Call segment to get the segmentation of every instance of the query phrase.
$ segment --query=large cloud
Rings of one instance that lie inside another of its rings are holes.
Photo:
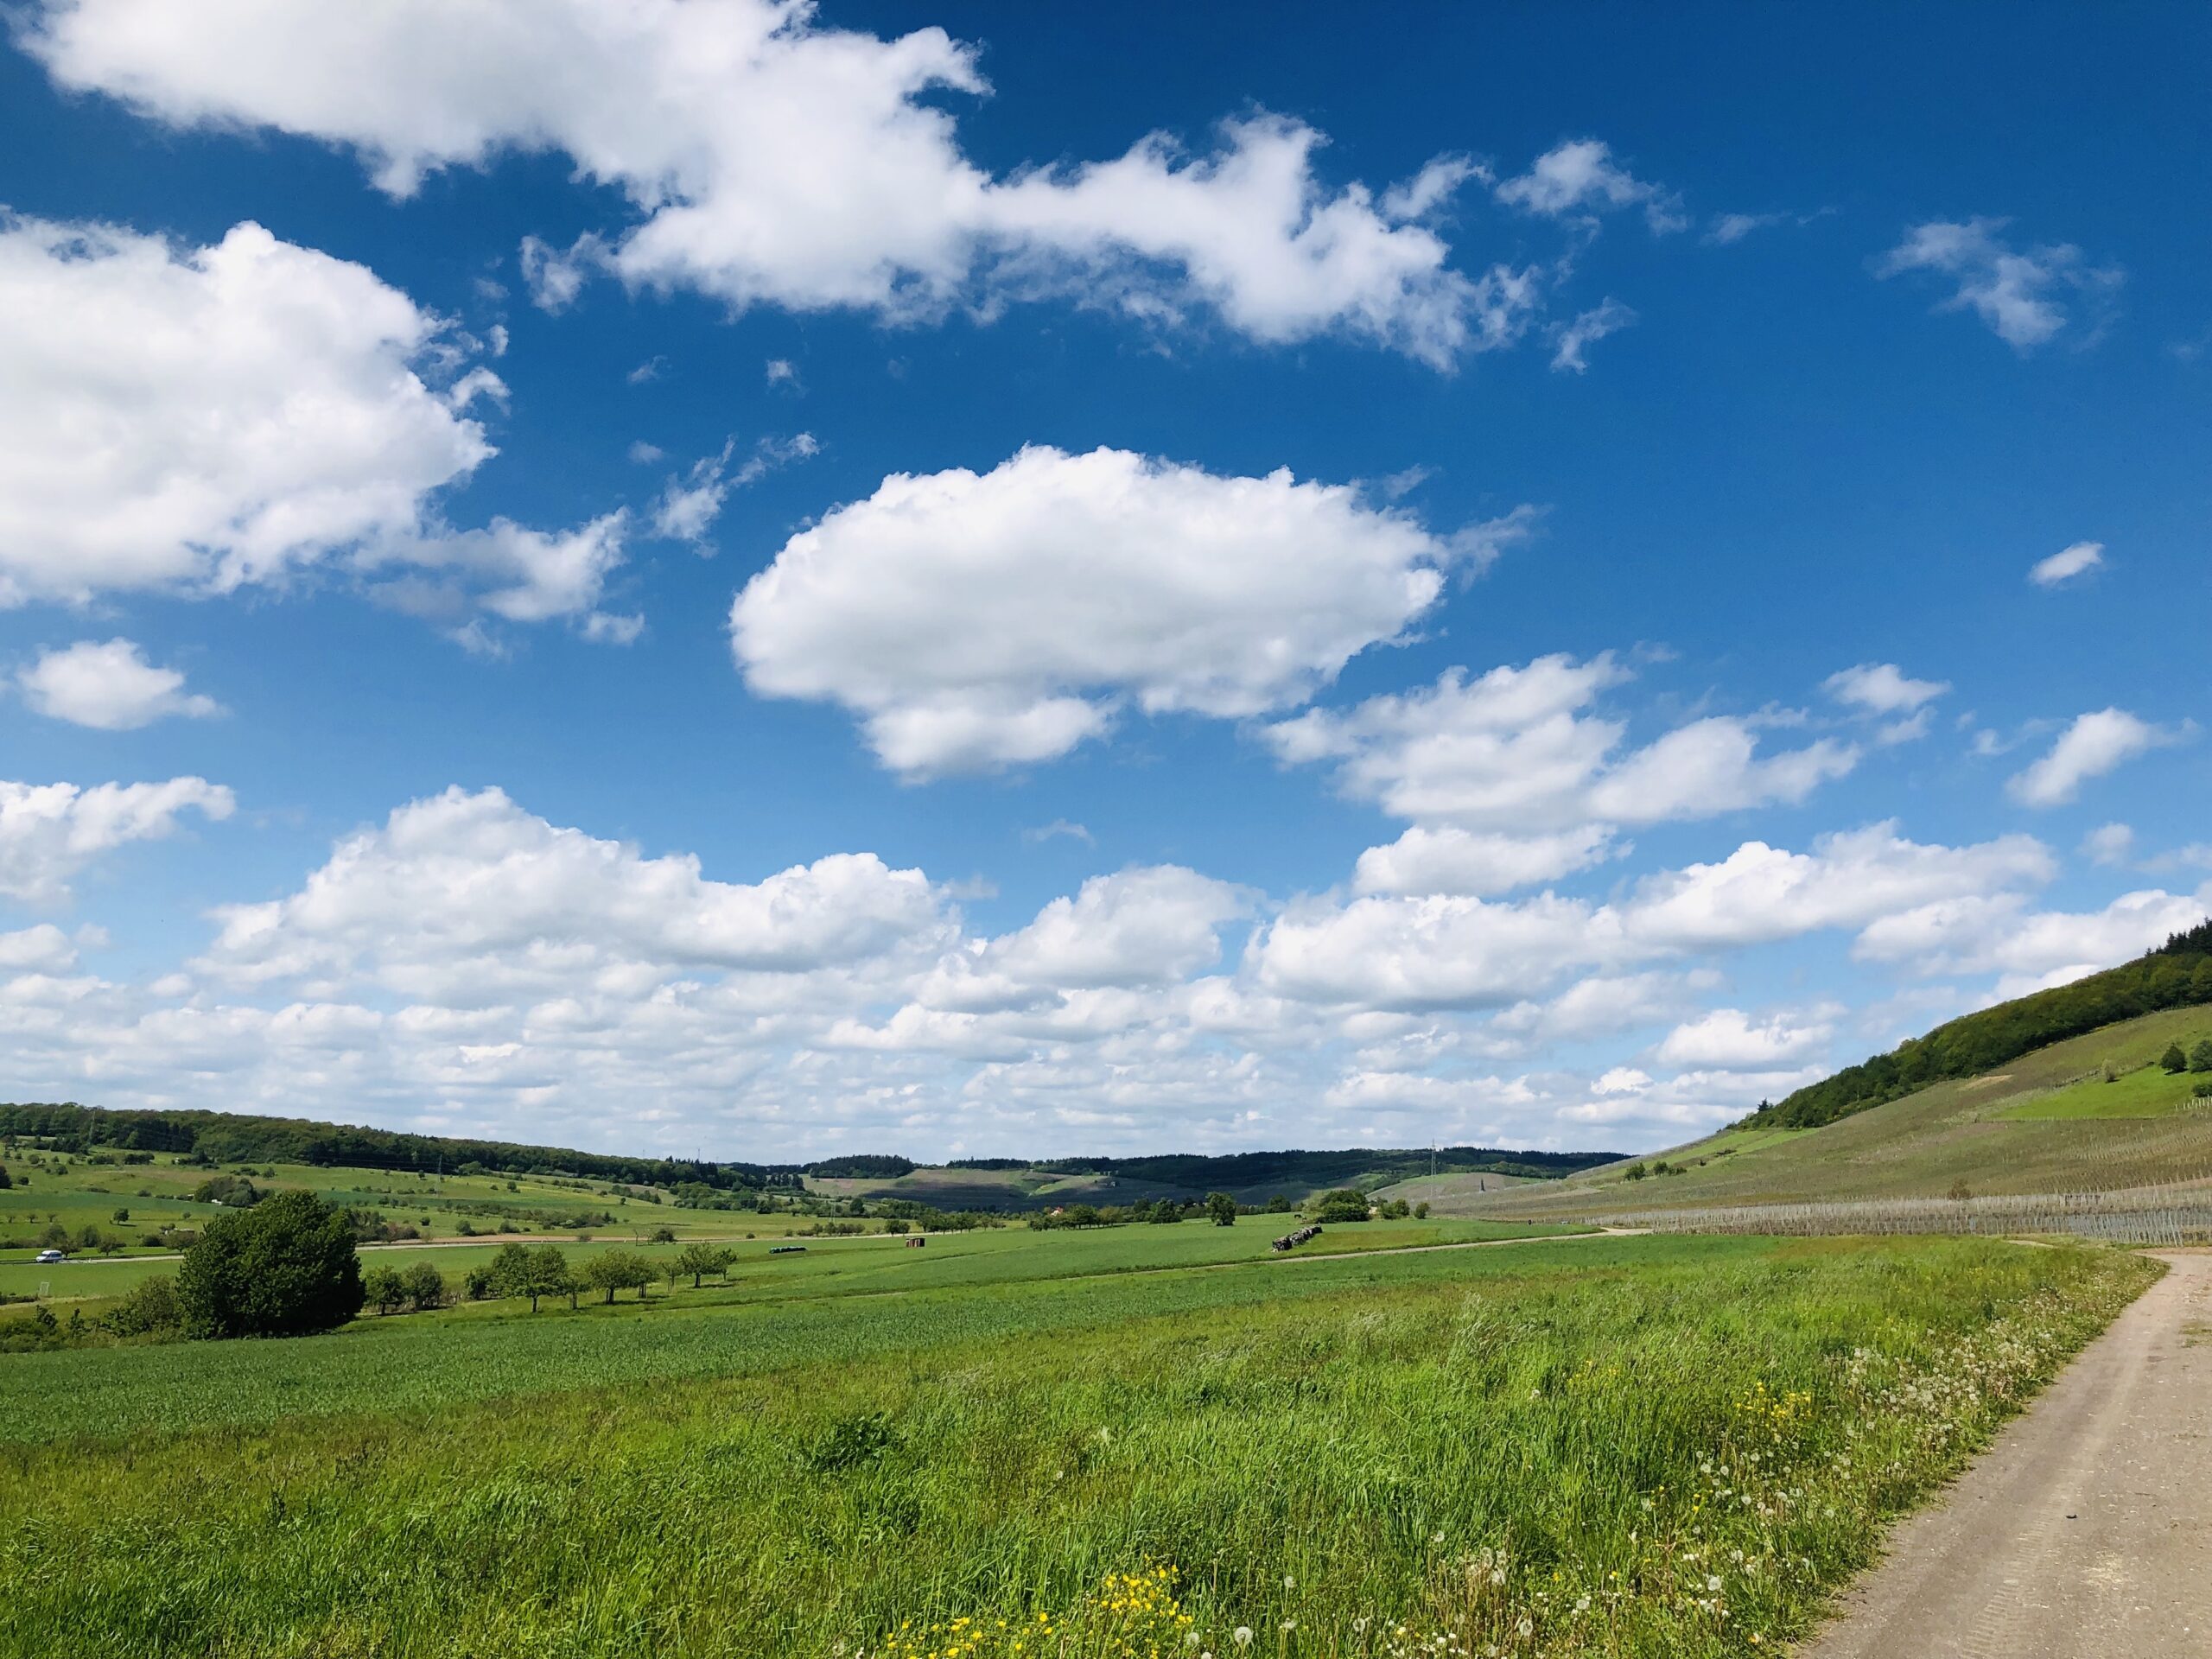
[[[235,984],[298,978],[343,986],[359,977],[409,994],[466,1001],[552,988],[642,990],[684,973],[713,970],[790,973],[842,967],[893,951],[926,950],[952,937],[938,893],[918,870],[893,871],[872,854],[834,855],[744,886],[707,880],[690,855],[645,857],[635,848],[547,823],[493,789],[472,793],[455,788],[397,809],[385,824],[348,837],[293,896],[221,911],[219,933],[199,966]]]
[[[736,599],[730,615],[734,651],[751,687],[760,694],[838,701],[861,715],[878,756],[901,772],[927,774],[1052,759],[1104,729],[1125,702],[1148,712],[1243,716],[1300,702],[1359,651],[1396,636],[1437,600],[1455,557],[1479,558],[1506,530],[1462,538],[1437,537],[1404,513],[1370,507],[1354,489],[1272,475],[1231,478],[1107,448],[1080,455],[1032,447],[984,475],[964,470],[887,479],[873,496],[838,509],[793,538]]]
[[[1498,266],[1472,277],[1451,267],[1447,245],[1429,222],[1472,165],[1444,156],[1390,191],[1324,185],[1312,163],[1323,137],[1300,121],[1256,112],[1224,122],[1213,150],[1191,156],[1155,133],[1111,161],[991,174],[964,155],[942,95],[987,93],[976,52],[931,27],[892,39],[823,27],[801,0],[399,0],[337,10],[305,0],[52,0],[22,26],[20,39],[63,86],[110,93],[167,123],[272,127],[359,149],[385,191],[405,195],[432,169],[485,165],[506,150],[557,152],[626,197],[638,217],[609,242],[591,237],[565,252],[535,246],[531,263],[541,296],[558,304],[602,265],[632,284],[697,289],[737,306],[855,307],[903,319],[1030,293],[1065,292],[1153,320],[1203,305],[1253,339],[1289,341],[1339,331],[1436,362],[1519,338],[1539,297],[1535,276]]]
[[[1746,842],[1725,861],[1648,875],[1618,901],[1599,904],[1547,893],[1522,901],[1497,902],[1461,893],[1362,897],[1344,904],[1323,899],[1293,906],[1255,937],[1249,964],[1259,984],[1273,993],[1327,1005],[1409,1010],[1504,1007],[1537,998],[1569,973],[1594,968],[1611,971],[1656,958],[1739,949],[1826,930],[1856,929],[1926,904],[2003,894],[2049,880],[2055,866],[2046,849],[2024,836],[1961,849],[1912,843],[1885,824],[1819,839],[1808,855]]]
[[[362,267],[279,240],[255,224],[239,224],[214,246],[188,250],[119,227],[16,219],[0,222],[0,606],[145,589],[201,594],[276,583],[335,559],[382,581],[405,573],[392,596],[463,623],[479,607],[516,621],[589,613],[620,547],[619,516],[558,536],[500,521],[484,531],[453,532],[435,511],[436,493],[465,480],[494,451],[467,405],[502,389],[486,368],[456,373],[466,351],[447,326]]]

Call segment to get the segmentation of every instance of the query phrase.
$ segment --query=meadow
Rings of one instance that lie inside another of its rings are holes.
[[[1588,1238],[1326,1260],[1092,1264],[1211,1235],[1265,1236],[1251,1224],[988,1236],[904,1253],[868,1240],[741,1273],[736,1285],[531,1319],[512,1306],[362,1321],[332,1337],[22,1355],[0,1359],[0,1654],[741,1658],[799,1656],[1503,1653],[1719,1655],[1758,1652],[1802,1628],[1827,1592],[1869,1558],[1883,1521],[1927,1494],[2158,1269],[2119,1252],[1954,1239]]]
[[[643,1232],[607,1230],[586,1243],[561,1241],[573,1264],[611,1249],[633,1249],[655,1262],[673,1262],[685,1243],[706,1237],[725,1241],[736,1253],[732,1299],[777,1298],[798,1287],[804,1294],[839,1294],[1213,1264],[1265,1257],[1269,1239],[1296,1219],[1257,1215],[1226,1230],[1193,1222],[1052,1231],[1040,1239],[1016,1221],[1005,1228],[935,1236],[918,1251],[905,1249],[903,1236],[876,1233],[856,1238],[794,1236],[807,1217],[759,1217],[742,1212],[676,1212],[715,1218],[718,1230],[680,1231],[674,1245],[638,1244]],[[148,1254],[77,1259],[41,1266],[17,1250],[0,1262],[0,1294],[42,1295],[62,1306],[114,1297],[146,1277],[176,1270],[175,1256]],[[1499,1223],[1453,1219],[1371,1223],[1332,1229],[1304,1254],[1387,1249],[1514,1237],[1537,1237],[1585,1230],[1580,1224]],[[430,1262],[456,1287],[469,1268],[488,1264],[500,1247],[499,1240],[362,1247],[364,1267]],[[770,1255],[772,1248],[803,1243],[804,1255]],[[641,1220],[657,1224],[660,1211],[648,1210]]]

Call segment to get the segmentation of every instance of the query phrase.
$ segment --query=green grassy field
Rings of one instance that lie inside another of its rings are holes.
[[[908,1253],[869,1242],[746,1267],[734,1286],[533,1318],[512,1306],[364,1322],[328,1338],[22,1354],[0,1363],[0,1655],[726,1659],[804,1656],[1083,1654],[1233,1653],[1240,1624],[1276,1654],[1403,1654],[1433,1635],[1514,1655],[1719,1655],[1758,1651],[1802,1628],[1824,1592],[1869,1558],[1883,1519],[1927,1493],[2156,1271],[2122,1254],[1978,1241],[1595,1238],[1338,1259],[1173,1264],[1176,1251],[1265,1236],[1252,1226],[969,1236]]]
[[[1656,1156],[1686,1171],[1630,1182],[1626,1162],[1491,1195],[1440,1197],[1437,1211],[1509,1218],[1584,1218],[1628,1211],[1773,1203],[1943,1197],[1958,1183],[1983,1196],[2100,1191],[2212,1178],[2212,1116],[2178,1102],[2194,1078],[2169,1079],[2153,1064],[2171,1041],[2188,1046],[2212,1033],[2212,1009],[2194,1007],[2128,1020],[2031,1053],[1983,1077],[1944,1082],[1815,1129],[1730,1129]],[[2097,1080],[2107,1063],[2123,1076],[2115,1084]]]
[[[2155,1065],[2145,1065],[2133,1071],[2117,1074],[2109,1082],[2096,1075],[2043,1094],[2031,1096],[2000,1113],[2008,1121],[2048,1121],[2098,1119],[2151,1119],[2192,1110],[2212,1111],[2212,1102],[2198,1103],[2191,1093],[2196,1085],[2207,1080],[2202,1074],[2169,1074]]]
[[[1216,1264],[1268,1257],[1269,1239],[1296,1218],[1251,1217],[1226,1230],[1193,1221],[1166,1226],[1143,1224],[1036,1233],[1023,1226],[931,1236],[925,1247],[908,1249],[901,1236],[877,1234],[857,1238],[795,1239],[785,1231],[724,1235],[738,1256],[726,1294],[737,1300],[800,1294],[840,1294]],[[176,1270],[175,1256],[86,1257],[44,1267],[20,1261],[0,1263],[0,1294],[36,1294],[42,1284],[52,1300],[64,1303],[113,1297],[149,1276]],[[1544,1236],[1580,1230],[1574,1225],[1453,1220],[1372,1222],[1333,1227],[1300,1252],[1306,1255]],[[499,1242],[480,1242],[363,1248],[364,1264],[433,1263],[456,1286],[468,1268],[490,1262]],[[639,1246],[625,1236],[562,1245],[577,1263],[609,1249],[634,1249],[654,1261],[672,1261],[683,1245]],[[771,1256],[772,1247],[797,1243],[806,1246],[803,1255]],[[462,1308],[440,1317],[489,1311]],[[753,1217],[724,1215],[725,1223]]]

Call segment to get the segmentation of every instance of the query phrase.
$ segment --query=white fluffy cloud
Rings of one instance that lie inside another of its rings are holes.
[[[1893,664],[1862,664],[1832,675],[1825,683],[1825,687],[1836,700],[1865,712],[1882,715],[1910,715],[1951,690],[1948,683],[1917,680],[1907,677]]]
[[[2097,542],[2083,541],[2075,543],[2037,562],[2030,569],[2029,581],[2035,585],[2047,588],[2058,587],[2104,564],[2104,544]]]
[[[1081,456],[1033,447],[984,475],[963,470],[889,479],[869,498],[837,509],[793,538],[736,599],[731,612],[732,647],[750,687],[760,694],[838,701],[861,715],[877,755],[902,773],[925,775],[1052,759],[1103,731],[1126,702],[1148,712],[1243,716],[1300,702],[1362,649],[1392,639],[1434,603],[1465,543],[1431,533],[1406,513],[1370,507],[1351,487],[1296,481],[1287,472],[1240,479],[1103,448]]]
[[[361,976],[390,990],[439,1000],[481,1000],[556,987],[642,991],[688,971],[802,973],[941,946],[952,937],[939,895],[919,871],[891,869],[872,854],[835,855],[745,886],[708,880],[691,855],[644,856],[636,848],[552,825],[522,809],[496,788],[472,793],[455,788],[395,810],[385,824],[348,837],[293,896],[220,911],[219,933],[198,967],[232,984],[297,979],[342,986]]]
[[[1620,900],[1600,905],[1548,893],[1514,903],[1458,893],[1361,897],[1342,904],[1319,899],[1292,906],[1255,934],[1248,963],[1259,985],[1275,995],[1328,1005],[1404,1010],[1507,1007],[1538,998],[1570,973],[1594,969],[1611,973],[1649,960],[1746,948],[1826,930],[1863,929],[1884,917],[1943,900],[2001,894],[2049,880],[2055,865],[2042,843],[2021,836],[1960,849],[1910,842],[1886,823],[1819,839],[1805,855],[1746,842],[1726,860],[1645,877]]]
[[[2007,792],[2017,801],[2032,807],[2053,807],[2075,800],[2083,782],[2107,774],[2132,759],[2179,740],[2177,734],[2164,730],[2121,709],[2111,708],[2080,715],[2068,726],[2045,753],[2008,781]]]
[[[1344,332],[1438,363],[1516,337],[1535,300],[1527,276],[1501,267],[1472,277],[1457,270],[1430,219],[1473,168],[1444,156],[1389,191],[1324,185],[1313,163],[1324,137],[1296,120],[1256,112],[1224,122],[1214,148],[1194,155],[1154,133],[1111,161],[990,174],[964,155],[943,96],[987,93],[976,51],[932,27],[891,39],[823,26],[811,6],[783,0],[395,0],[336,15],[306,0],[210,0],[182,10],[161,0],[54,0],[25,22],[19,37],[62,86],[109,93],[167,123],[271,127],[358,149],[384,190],[404,196],[433,169],[486,165],[510,150],[565,153],[582,175],[620,190],[638,217],[609,240],[590,236],[565,251],[533,245],[527,265],[542,302],[570,302],[591,270],[606,268],[631,285],[696,289],[739,307],[862,308],[898,320],[1055,291],[1155,320],[1203,306],[1254,339],[1280,342]],[[1617,190],[1602,165],[1597,191]]]
[[[1923,270],[1955,280],[1955,290],[1940,309],[1970,309],[2007,344],[2024,355],[2071,328],[2085,343],[2094,339],[2125,276],[2120,268],[2092,266],[2078,247],[2067,244],[2016,248],[2002,238],[2006,219],[1977,218],[1964,221],[1931,221],[1912,227],[1900,244],[1874,263],[1878,278]]]
[[[167,837],[175,830],[180,815],[191,810],[215,822],[229,817],[236,804],[231,791],[197,777],[181,777],[161,783],[105,784],[87,788],[67,783],[37,785],[0,780],[0,896],[35,904],[53,904],[68,898],[70,880],[95,857],[127,843]]]
[[[1800,802],[1822,782],[1850,771],[1858,751],[1827,739],[1772,756],[1759,756],[1755,727],[1743,719],[1718,715],[1679,727],[1643,748],[1616,755],[1626,729],[1621,723],[1584,710],[1626,676],[1608,655],[1583,661],[1552,655],[1520,668],[1503,665],[1470,681],[1461,669],[1448,671],[1432,687],[1402,695],[1379,696],[1343,711],[1316,709],[1267,728],[1267,739],[1285,762],[1336,761],[1344,791],[1413,822],[1526,836],[1601,824],[1637,824],[1700,817],[1777,801]]]
[[[438,516],[436,497],[495,453],[467,405],[501,386],[487,369],[455,372],[467,351],[446,325],[364,268],[281,241],[257,225],[239,224],[214,246],[188,250],[116,226],[0,220],[0,606],[43,600],[81,603],[111,591],[158,590],[203,594],[285,581],[332,562],[383,582],[400,602],[465,616],[478,607],[518,620],[588,613],[620,549],[619,516],[568,535],[548,535],[499,520],[487,531],[453,532]]]
[[[1567,141],[1537,158],[1526,174],[1501,181],[1494,188],[1498,200],[1533,213],[1554,218],[1630,207],[1640,207],[1654,233],[1668,233],[1687,227],[1678,197],[1663,188],[1638,179],[1616,162],[1607,144],[1594,138]]]
[[[1355,868],[1354,887],[1361,893],[1492,895],[1528,885],[1551,880],[1604,861],[1617,851],[1611,830],[1605,825],[1584,825],[1545,835],[1517,836],[1492,831],[1470,831],[1449,825],[1431,828],[1415,824],[1394,842],[1364,850]]]
[[[2056,868],[2049,850],[2031,836],[2012,836],[1962,848],[1916,843],[1900,836],[1892,823],[1816,838],[1810,853],[1794,853],[1758,842],[1747,842],[1724,860],[1649,877],[1638,885],[1628,912],[1626,931],[1639,941],[1671,949],[1728,949],[1779,940],[1823,929],[1862,928],[1884,916],[1936,901],[2039,886],[2051,880]]]
[[[66,648],[42,651],[34,663],[17,671],[17,683],[32,709],[41,715],[92,728],[113,731],[136,729],[168,716],[207,717],[222,712],[213,698],[184,691],[185,677],[181,672],[149,664],[137,644],[119,637],[106,642],[82,641]]]
[[[2081,912],[2031,911],[2018,895],[2001,894],[1931,904],[1883,918],[1867,928],[1853,949],[1861,959],[1895,963],[1919,975],[1998,973],[1997,999],[2071,981],[2125,961],[2203,920],[2212,907],[2212,887],[2190,895],[2152,889],[2122,894],[2100,910]]]
[[[1721,1007],[1675,1027],[1659,1045],[1655,1056],[1662,1065],[1711,1071],[1767,1071],[1821,1055],[1834,1031],[1828,1020],[1815,1019],[1801,1024],[1789,1014],[1778,1013],[1758,1020],[1737,1007]]]

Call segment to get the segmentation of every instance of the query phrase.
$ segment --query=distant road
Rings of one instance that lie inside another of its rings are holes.
[[[1891,1537],[1886,1558],[1847,1592],[1839,1620],[1799,1650],[1800,1659],[2156,1659],[2212,1654],[2212,1254],[2157,1252],[2171,1271],[2118,1318],[1961,1478],[1942,1504],[1902,1522]]]

